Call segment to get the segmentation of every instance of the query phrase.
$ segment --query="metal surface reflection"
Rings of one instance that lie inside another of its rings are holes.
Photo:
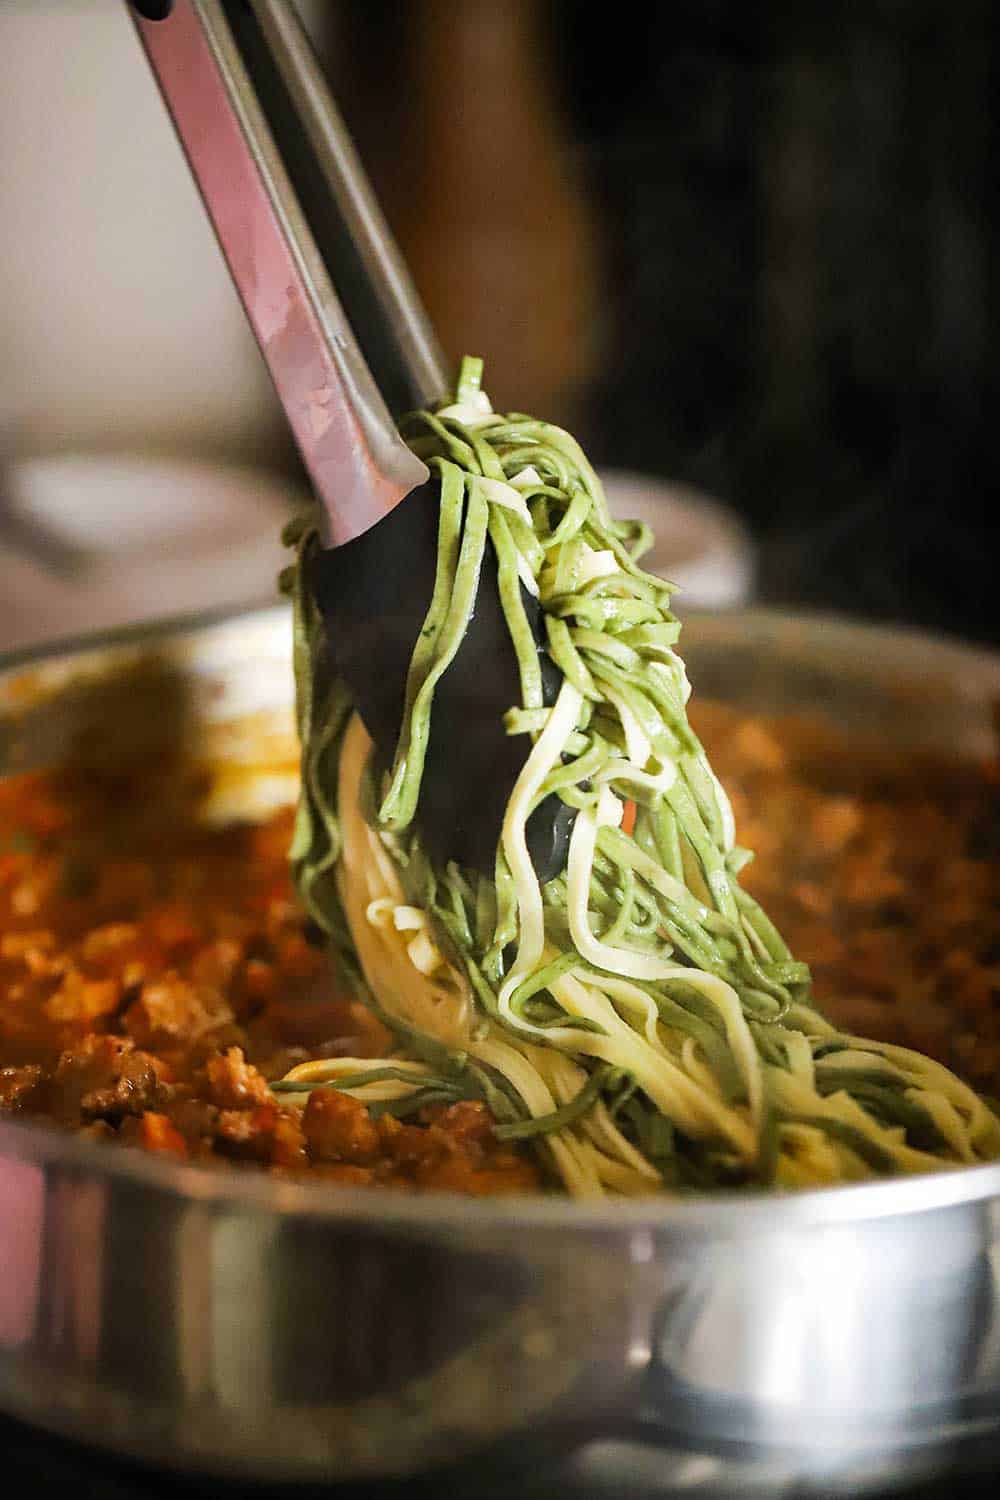
[[[867,1439],[868,1433],[956,1420],[982,1397],[989,1406],[1000,1384],[996,1267],[990,1211],[980,1205],[877,1221],[816,1226],[809,1232],[781,1229],[736,1241],[665,1253],[667,1287],[654,1346],[653,1400],[677,1429],[703,1435],[709,1409],[718,1436],[741,1436],[750,1431],[767,1443],[798,1444],[805,1433],[821,1447]]]

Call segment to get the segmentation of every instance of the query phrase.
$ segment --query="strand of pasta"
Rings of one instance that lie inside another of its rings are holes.
[[[308,522],[293,529],[299,559],[286,578],[295,609],[297,697],[304,783],[292,853],[299,887],[360,993],[398,1033],[400,1052],[393,1060],[324,1060],[301,1065],[275,1088],[295,1103],[316,1085],[343,1088],[380,1109],[409,1110],[432,1098],[485,1097],[509,1138],[534,1140],[567,1190],[578,1196],[770,1182],[794,1186],[988,1159],[1000,1155],[1000,1124],[989,1108],[946,1069],[903,1049],[840,1035],[811,1006],[809,974],[737,879],[748,853],[736,845],[731,806],[686,718],[689,691],[667,584],[637,566],[650,537],[644,526],[611,520],[598,478],[569,434],[526,416],[494,414],[480,388],[480,364],[466,360],[454,401],[403,424],[412,447],[441,478],[437,579],[407,680],[404,715],[392,768],[381,787],[373,786],[368,740],[342,685],[324,668],[322,626],[308,591],[306,559],[319,540]],[[520,670],[522,701],[507,714],[507,732],[526,736],[525,764],[506,809],[493,881],[455,867],[434,868],[422,850],[419,831],[420,784],[437,683],[457,653],[475,602],[484,548],[496,551],[502,605]],[[576,810],[566,873],[542,888],[527,853],[526,823],[541,799],[554,792]],[[542,606],[550,654],[565,678],[554,705],[545,704],[536,645],[525,616],[522,589]]]

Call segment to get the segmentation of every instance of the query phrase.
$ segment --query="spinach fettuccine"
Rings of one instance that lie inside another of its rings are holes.
[[[425,625],[414,647],[394,763],[381,775],[374,770],[368,737],[327,657],[322,624],[308,585],[308,557],[319,544],[313,517],[288,528],[298,558],[284,578],[294,606],[295,664],[303,779],[292,857],[301,899],[329,940],[354,991],[391,1029],[397,1045],[388,1059],[328,1058],[302,1064],[273,1086],[286,1103],[325,1085],[352,1094],[377,1113],[414,1114],[431,1104],[474,1097],[490,1105],[500,1138],[532,1143],[556,1183],[578,1197],[762,1185],[809,1185],[927,1170],[1000,1156],[1000,1124],[990,1108],[946,1068],[912,1051],[841,1033],[812,1006],[809,971],[739,882],[750,853],[737,844],[729,803],[686,716],[689,692],[667,583],[640,570],[649,530],[611,517],[598,479],[572,436],[540,420],[495,414],[479,386],[480,362],[465,360],[453,402],[408,417],[403,436],[441,481],[438,571]],[[520,669],[521,701],[510,706],[503,729],[524,743],[523,768],[507,806],[492,877],[428,859],[421,841],[421,773],[436,684],[447,669],[472,610],[484,548],[495,548],[503,609]],[[553,792],[576,810],[566,870],[542,887],[528,855],[524,826],[534,808]],[[541,604],[549,654],[563,675],[555,703],[545,703],[535,642],[525,616],[521,587]]]

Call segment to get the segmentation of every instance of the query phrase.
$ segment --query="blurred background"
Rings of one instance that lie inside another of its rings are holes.
[[[663,535],[654,563],[685,585],[679,609],[756,602],[829,608],[1000,643],[993,556],[998,378],[992,336],[998,281],[998,45],[990,0],[868,0],[868,4],[619,0],[612,9],[563,0],[302,0],[300,7],[448,355],[483,353],[493,402],[570,424],[604,470],[619,508],[658,519]],[[275,519],[303,484],[284,424],[153,83],[119,0],[1,0],[0,34],[0,644],[11,645],[121,620],[267,597],[279,561]]]

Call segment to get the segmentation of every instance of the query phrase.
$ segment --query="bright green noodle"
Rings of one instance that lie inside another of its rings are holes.
[[[646,527],[610,519],[598,478],[569,434],[525,415],[496,416],[479,389],[481,363],[466,360],[453,403],[408,417],[403,435],[442,482],[435,590],[411,662],[402,724],[391,770],[377,788],[346,688],[331,672],[304,561],[319,544],[313,518],[288,528],[298,558],[284,578],[294,606],[296,687],[304,774],[291,858],[303,902],[330,939],[349,982],[396,1034],[397,1058],[305,1063],[274,1088],[300,1102],[317,1085],[357,1092],[374,1112],[415,1113],[426,1105],[476,1097],[490,1104],[502,1139],[532,1141],[554,1180],[579,1195],[814,1183],[887,1175],[1000,1156],[1000,1124],[991,1110],[945,1069],[914,1053],[840,1035],[811,1005],[809,973],[737,879],[750,854],[734,844],[731,812],[685,713],[688,693],[668,584],[637,567],[650,538]],[[520,670],[521,703],[511,705],[504,724],[542,764],[527,768],[509,804],[493,877],[430,862],[420,843],[420,785],[437,684],[453,660],[469,622],[486,546],[495,548],[501,603]],[[568,869],[541,890],[517,850],[525,818],[553,790],[577,811]],[[551,656],[566,680],[556,705],[545,705],[535,643],[525,612],[524,589],[538,595]],[[632,831],[617,827],[625,800],[637,806]]]

